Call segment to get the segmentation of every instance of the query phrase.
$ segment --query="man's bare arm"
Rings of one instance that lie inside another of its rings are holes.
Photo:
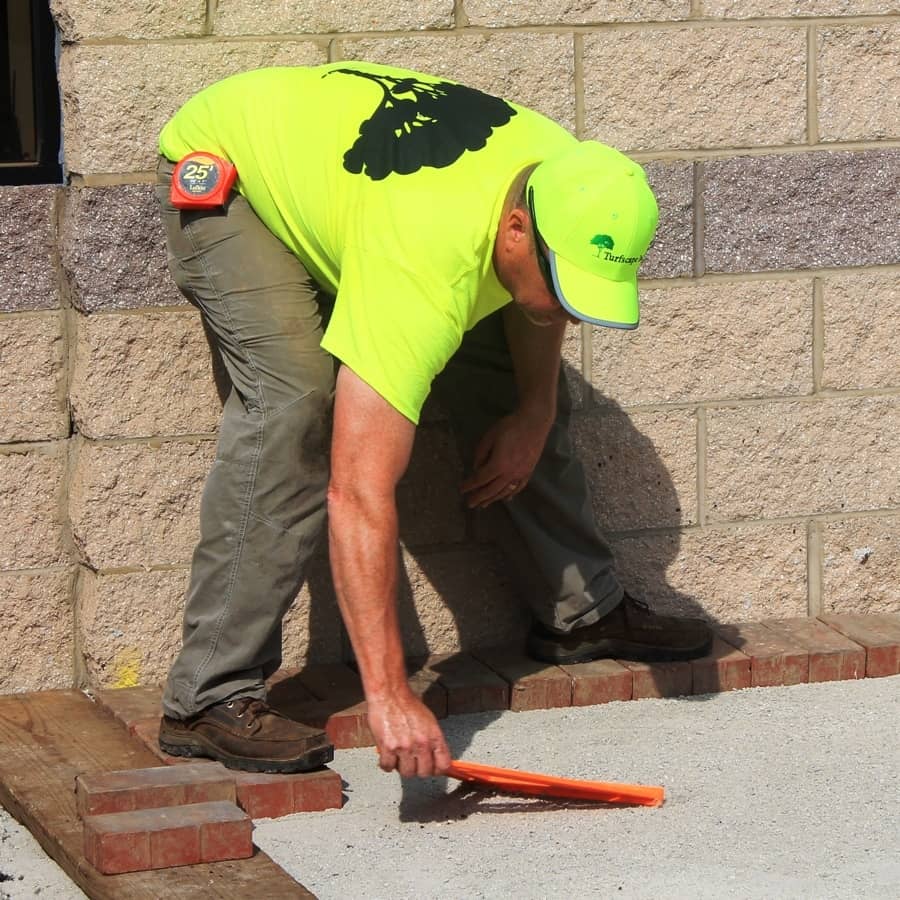
[[[513,363],[519,394],[519,405],[530,417],[545,421],[548,432],[555,418],[558,380],[562,343],[567,323],[563,321],[544,326],[538,326],[531,323],[515,303],[509,303],[502,310],[504,327]]]
[[[556,405],[561,346],[566,322],[539,327],[529,322],[514,302],[503,309],[504,325],[513,363],[519,397],[517,409],[510,415],[498,421],[484,436],[476,449],[473,475],[463,483],[462,489],[470,506],[486,506],[497,500],[508,499],[524,488],[539,458],[556,415]]]
[[[340,608],[359,664],[369,711],[369,721],[379,750],[381,767],[387,770],[398,769],[403,776],[442,774],[450,764],[450,755],[439,725],[430,710],[409,690],[397,614],[398,564],[398,529],[395,489],[408,464],[416,427],[345,365],[338,374],[332,446],[332,470],[328,493],[329,539],[332,569]]]

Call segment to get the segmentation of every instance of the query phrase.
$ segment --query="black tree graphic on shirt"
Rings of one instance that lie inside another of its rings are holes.
[[[516,113],[514,108],[501,99],[464,86],[442,81],[431,83],[412,77],[393,77],[343,67],[327,74],[342,73],[372,80],[382,88],[383,96],[372,116],[361,123],[357,140],[344,156],[344,168],[355,175],[363,173],[377,182],[392,173],[406,175],[419,171],[423,167],[441,168],[451,165],[466,151],[476,151],[484,147],[495,128],[505,125]]]

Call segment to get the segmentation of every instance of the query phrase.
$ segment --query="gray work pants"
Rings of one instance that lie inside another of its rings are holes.
[[[173,164],[160,161],[156,190],[164,221],[170,270],[180,290],[201,312],[207,333],[222,357],[231,385],[221,420],[217,454],[201,498],[199,541],[194,553],[184,619],[182,648],[170,671],[162,705],[167,714],[181,719],[207,706],[235,696],[265,697],[264,681],[281,663],[282,619],[299,590],[324,524],[336,361],[319,346],[329,303],[299,261],[262,223],[242,196],[233,193],[224,210],[187,212],[174,209],[167,199]],[[612,555],[596,529],[584,476],[568,438],[569,394],[563,376],[559,384],[559,414],[539,463],[526,489],[504,506],[549,587],[533,611],[543,623],[562,630],[595,621],[618,604],[623,591],[611,571]],[[434,386],[464,447],[472,448],[487,427],[516,406],[515,380],[499,313],[473,328]]]

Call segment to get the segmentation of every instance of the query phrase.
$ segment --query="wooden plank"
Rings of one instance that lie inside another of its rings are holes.
[[[270,900],[314,897],[260,850],[249,859],[111,876],[100,875],[83,857],[83,827],[77,813],[74,783],[76,775],[155,766],[158,760],[113,719],[77,691],[50,691],[0,697],[0,803],[19,821],[28,828],[44,849],[85,893],[96,900],[157,900],[161,897],[196,898],[223,898],[263,896]]]

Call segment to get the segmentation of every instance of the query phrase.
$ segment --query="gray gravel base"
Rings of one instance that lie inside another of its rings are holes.
[[[28,830],[17,822],[0,806],[0,900],[23,900],[27,898],[42,897],[48,900],[86,900],[86,895],[74,884],[57,864],[47,856]]]
[[[664,785],[667,803],[659,809],[602,807],[481,793],[450,779],[408,780],[380,772],[372,750],[340,751],[333,763],[347,783],[344,809],[257,822],[253,839],[265,852],[321,898],[535,898],[558,897],[672,898],[815,898],[898,898],[900,886],[900,677],[752,690],[689,699],[633,701],[589,708],[455,717],[443,723],[456,758],[574,777]]]

